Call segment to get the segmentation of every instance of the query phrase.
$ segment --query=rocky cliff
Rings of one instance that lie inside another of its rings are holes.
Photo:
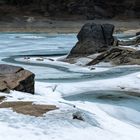
[[[85,19],[104,18],[123,17],[139,18],[140,16],[140,0],[27,0],[0,0],[0,11],[1,11],[0,15],[19,14],[19,13],[30,14],[36,14],[44,16],[55,17],[66,18],[73,17]]]

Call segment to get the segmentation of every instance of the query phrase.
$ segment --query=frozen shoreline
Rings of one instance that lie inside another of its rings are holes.
[[[140,71],[138,66],[121,66],[125,67],[123,75],[120,74],[122,69],[118,69],[118,76],[103,78],[100,74],[109,71],[107,76],[113,74],[108,70],[112,69],[111,65],[96,66],[92,71],[90,67],[83,67],[70,64],[63,62],[57,62],[58,57],[48,57],[47,59],[39,57],[26,58],[19,56],[14,64],[23,66],[30,70],[34,71],[38,77],[45,78],[66,78],[66,80],[77,77],[80,78],[85,74],[95,74],[99,72],[99,79],[95,79],[93,75],[93,80],[89,75],[89,80],[84,79],[82,80],[70,82],[52,82],[40,82],[36,81],[35,86],[35,95],[13,91],[9,94],[0,93],[3,96],[7,96],[6,101],[31,101],[35,104],[56,105],[59,109],[54,111],[48,112],[42,117],[36,117],[22,114],[18,114],[10,109],[0,109],[0,140],[12,140],[10,139],[19,140],[28,140],[29,138],[32,140],[72,140],[76,139],[85,140],[118,140],[118,136],[120,140],[139,140],[140,136],[140,90]],[[61,48],[67,51],[71,48],[69,42],[73,43],[76,39],[70,34],[70,39],[63,35],[59,36],[49,36],[42,39],[42,36],[20,35],[8,35],[6,36],[2,36],[1,43],[1,59],[0,63],[3,63],[3,58],[10,58],[11,55],[21,55],[25,53],[34,54],[44,53],[45,51],[52,54],[52,46],[57,53],[61,52]],[[73,113],[75,113],[80,111],[83,116],[84,121],[73,119]],[[77,100],[67,100],[63,97],[76,96]],[[81,100],[79,96],[86,96],[85,100]],[[125,70],[129,70],[130,67],[130,73],[126,73]],[[11,45],[7,47],[7,36],[8,38],[8,44]],[[62,37],[64,42],[59,42]],[[13,63],[9,61],[4,63]],[[49,65],[46,67],[42,67],[44,65]],[[59,43],[58,47],[55,43]],[[64,48],[65,44],[68,48]],[[73,72],[75,74],[69,73],[69,72]],[[37,64],[42,65],[42,66],[38,66]],[[24,61],[24,64],[20,63]],[[32,63],[38,63],[35,65]],[[113,67],[115,69],[119,67]],[[83,75],[79,75],[81,72]],[[138,69],[134,69],[138,67]],[[69,71],[65,72],[65,70]]]
[[[119,135],[119,140],[130,140],[132,139],[139,140],[140,134],[140,110],[136,110],[135,107],[139,109],[139,98],[133,98],[129,100],[122,100],[122,106],[119,102],[115,104],[111,104],[106,102],[107,100],[100,102],[78,101],[67,101],[62,98],[62,91],[64,96],[71,95],[74,93],[80,93],[88,89],[92,89],[94,94],[94,90],[114,90],[118,91],[121,90],[119,86],[120,85],[130,91],[140,91],[139,85],[140,83],[139,78],[140,72],[124,76],[123,76],[119,78],[104,80],[95,81],[87,82],[81,82],[74,84],[59,84],[55,91],[53,91],[55,84],[46,83],[40,82],[36,82],[36,93],[34,96],[29,94],[12,91],[10,95],[5,95],[8,97],[6,101],[32,101],[36,104],[53,104],[60,108],[59,110],[49,112],[45,114],[43,118],[39,117],[39,118],[27,116],[13,112],[9,109],[1,109],[0,114],[4,117],[1,117],[0,122],[1,132],[0,138],[5,138],[5,140],[11,140],[11,134],[13,139],[27,139],[31,137],[30,139],[39,140],[43,140],[47,139],[52,140],[52,139],[59,140],[65,139],[72,140],[76,138],[83,140],[86,138],[88,140],[95,138],[98,140],[106,139],[110,139],[117,140]],[[77,120],[72,120],[72,113],[79,111],[84,113],[86,118],[84,122]],[[9,135],[5,135],[8,129],[10,133]],[[120,82],[122,80],[126,83]],[[135,108],[131,108],[133,105]],[[73,105],[76,107],[74,109]],[[15,125],[15,121],[17,122]]]

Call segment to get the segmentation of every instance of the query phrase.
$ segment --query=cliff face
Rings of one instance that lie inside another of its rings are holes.
[[[12,11],[19,13],[23,13],[38,14],[53,17],[66,17],[75,16],[88,19],[101,18],[107,18],[120,17],[124,17],[139,18],[140,16],[140,0],[27,0],[0,0],[0,5],[1,15],[3,12],[6,8],[1,8],[3,7],[9,7],[11,8],[11,12],[10,10],[4,12],[10,12],[7,14],[12,14]]]

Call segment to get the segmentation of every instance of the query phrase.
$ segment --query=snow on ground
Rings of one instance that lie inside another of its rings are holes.
[[[118,78],[110,79],[85,82],[56,84],[55,83],[51,84],[51,83],[36,82],[36,93],[34,96],[32,95],[15,91],[11,91],[11,94],[7,94],[7,101],[33,101],[37,104],[54,104],[61,109],[45,113],[44,117],[38,117],[38,118],[15,113],[10,109],[0,109],[0,129],[1,127],[0,136],[0,140],[9,140],[13,139],[18,140],[18,139],[25,140],[29,139],[34,140],[71,140],[75,139],[85,140],[85,139],[89,140],[93,139],[100,140],[118,140],[118,138],[121,140],[139,140],[140,136],[140,112],[132,108],[126,106],[122,106],[114,104],[101,103],[97,102],[67,101],[62,98],[62,97],[90,90],[122,90],[120,87],[126,87],[123,90],[140,91],[139,83],[140,84],[139,78],[140,72]],[[78,120],[72,120],[72,114],[77,111],[81,111],[85,113],[86,117],[85,122]],[[77,107],[75,109],[73,105]],[[139,106],[140,104],[135,104]]]
[[[58,84],[56,89],[61,93],[64,95],[68,95],[85,92],[88,91],[105,90],[110,90],[127,91],[131,91],[140,92],[140,86],[139,88],[140,83],[140,79],[139,78],[140,72],[136,73],[135,73],[125,76],[124,76],[117,78],[117,77],[115,78],[99,80],[94,80],[82,82],[71,83],[60,83]]]
[[[87,82],[83,82],[76,84],[78,88],[74,88],[74,84],[69,84],[69,88],[72,90],[67,89],[67,84],[60,85],[55,89],[56,84],[50,84],[46,83],[36,82],[36,93],[34,96],[32,95],[15,91],[11,91],[11,94],[7,95],[8,96],[7,101],[15,101],[19,100],[26,101],[34,101],[34,103],[45,104],[53,104],[57,105],[60,109],[58,110],[52,111],[44,115],[44,117],[38,117],[38,118],[30,116],[26,116],[21,114],[18,114],[9,109],[0,109],[0,129],[1,127],[0,136],[0,140],[12,140],[10,139],[19,140],[17,139],[24,140],[29,140],[27,139],[36,140],[71,140],[75,139],[80,140],[85,140],[85,139],[89,140],[93,139],[100,140],[118,140],[118,138],[121,140],[139,140],[140,136],[140,112],[136,110],[127,107],[101,103],[95,102],[67,101],[62,98],[61,92],[58,92],[60,88],[68,92],[63,92],[63,94],[67,95],[71,94],[71,90],[79,92],[79,88],[87,88]],[[100,87],[103,90],[107,88],[107,84],[101,84],[104,82],[106,83],[110,80],[110,83],[108,83],[113,90],[114,86],[118,91],[118,86],[119,82],[123,80],[125,81],[125,86],[122,82],[122,86],[128,87],[133,89],[134,83],[139,88],[138,83],[138,79],[137,77],[140,73],[137,73],[126,76],[127,77],[116,78],[112,80],[110,79],[107,81],[102,80],[96,81],[92,81],[88,83],[88,88],[91,87],[94,91],[94,84],[97,82],[96,86]],[[78,120],[73,120],[71,114],[78,110],[83,111],[86,115],[85,122]],[[76,108],[71,105],[75,104]],[[131,81],[127,80],[131,78]]]
[[[89,140],[93,139],[100,140],[118,140],[118,138],[121,140],[139,140],[140,136],[140,112],[134,109],[127,107],[123,106],[119,106],[111,104],[107,104],[95,102],[69,101],[64,100],[61,96],[66,96],[82,92],[89,90],[104,90],[108,89],[113,90],[121,90],[120,87],[125,87],[124,91],[125,90],[140,91],[139,83],[140,84],[139,78],[140,72],[118,78],[85,82],[72,83],[70,84],[65,83],[56,85],[55,84],[36,82],[36,93],[34,96],[32,95],[15,91],[11,91],[11,94],[7,94],[7,101],[33,101],[38,104],[54,104],[61,109],[52,111],[44,115],[44,117],[38,117],[38,118],[15,113],[10,109],[0,109],[0,129],[1,127],[0,136],[0,140],[12,140],[10,139],[19,140],[29,140],[27,139],[36,140],[71,140],[75,139],[80,140]],[[72,115],[75,111],[79,111],[79,110],[85,113],[87,117],[86,116],[85,122],[78,120],[73,120]],[[76,108],[73,107],[75,104]],[[91,121],[94,120],[94,123]],[[136,104],[139,106],[140,104]]]
[[[32,140],[71,140],[75,139],[80,140],[89,140],[93,139],[100,140],[118,140],[118,138],[121,140],[139,140],[140,136],[140,105],[138,96],[139,96],[140,86],[140,72],[136,72],[128,75],[112,78],[97,80],[82,81],[69,83],[58,83],[36,82],[35,87],[36,95],[31,95],[27,93],[23,93],[15,91],[11,91],[11,94],[6,95],[7,97],[7,101],[32,101],[36,104],[49,104],[56,105],[60,109],[53,111],[44,114],[44,117],[39,117],[27,116],[13,112],[11,109],[0,109],[0,126],[1,130],[0,135],[0,140],[9,140],[13,139],[18,140],[18,139],[25,140],[31,139]],[[88,72],[92,73],[97,72],[106,71],[113,67],[109,66],[111,65],[106,66],[105,64],[102,64],[95,66],[95,71],[90,68],[83,67],[72,64],[72,65],[62,62],[52,61],[47,58],[43,58],[43,61],[38,59],[40,57],[34,57],[29,60],[25,60],[22,58],[18,58],[17,61],[33,63],[52,64],[58,66],[62,66],[66,68],[71,71],[80,72]],[[88,100],[84,101],[80,100],[72,101],[64,99],[64,97],[81,94],[84,96],[88,91],[90,94],[94,94],[94,91],[102,91],[102,95],[106,95],[105,91],[115,91],[119,93],[119,91],[125,91],[126,99],[120,98],[119,100],[113,101],[110,99],[105,99],[93,101],[92,102]],[[82,112],[84,117],[84,121],[74,120],[72,114],[78,111]],[[130,92],[137,92],[137,94],[131,95]]]
[[[87,63],[89,59],[91,60],[91,58],[80,58],[82,59],[77,60],[77,63],[75,64],[70,64],[65,62],[59,61],[56,60],[63,58],[61,57],[31,57],[28,59],[22,57],[20,58],[15,59],[16,61],[21,62],[33,63],[44,64],[53,64],[55,66],[61,66],[65,67],[69,70],[75,72],[99,72],[108,70],[108,68],[102,67],[96,67],[96,68],[92,66],[86,67],[80,67],[83,66]]]

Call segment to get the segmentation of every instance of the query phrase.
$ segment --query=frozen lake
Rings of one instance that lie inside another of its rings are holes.
[[[59,63],[57,66],[57,64],[45,63],[27,62],[22,62],[17,60],[19,59],[27,56],[32,57],[38,56],[43,57],[56,57],[66,55],[71,49],[75,44],[77,41],[76,34],[44,34],[46,33],[38,34],[34,33],[32,34],[6,33],[1,33],[0,36],[0,63],[4,63],[18,65],[30,70],[36,74],[36,79],[37,81],[58,82],[71,82],[85,80],[92,80],[111,78],[120,76],[125,75],[136,72],[140,70],[140,67],[136,66],[134,67],[128,66],[130,67],[118,67],[112,68],[106,71],[97,72],[91,73],[92,72],[77,71],[73,70],[73,67]],[[100,66],[100,67],[105,68],[107,67],[104,67]]]
[[[35,57],[42,58],[56,58],[67,54],[75,44],[77,41],[76,34],[48,34],[44,33],[40,34],[34,33],[26,33],[22,34],[16,33],[0,33],[0,64],[11,64],[21,66],[35,73],[36,77],[36,92],[35,96],[27,94],[13,91],[8,98],[8,100],[19,100],[32,101],[43,104],[48,104],[49,103],[57,105],[61,109],[47,114],[42,118],[37,118],[29,116],[19,115],[12,111],[7,109],[0,109],[0,126],[1,130],[0,135],[0,139],[4,137],[6,140],[17,139],[25,140],[30,137],[35,140],[73,140],[76,138],[82,140],[94,140],[92,139],[101,140],[117,140],[119,136],[119,140],[139,140],[140,136],[140,98],[139,89],[140,80],[139,78],[140,66],[115,66],[117,67],[109,66],[96,66],[97,70],[93,71],[87,70],[87,68],[66,63],[49,61],[48,60],[42,61],[37,61]],[[72,119],[72,115],[76,110],[83,112],[85,116],[85,122]],[[26,57],[33,58],[29,60],[23,61]],[[56,92],[51,90],[56,86]],[[9,132],[9,136],[7,135],[7,131]]]

